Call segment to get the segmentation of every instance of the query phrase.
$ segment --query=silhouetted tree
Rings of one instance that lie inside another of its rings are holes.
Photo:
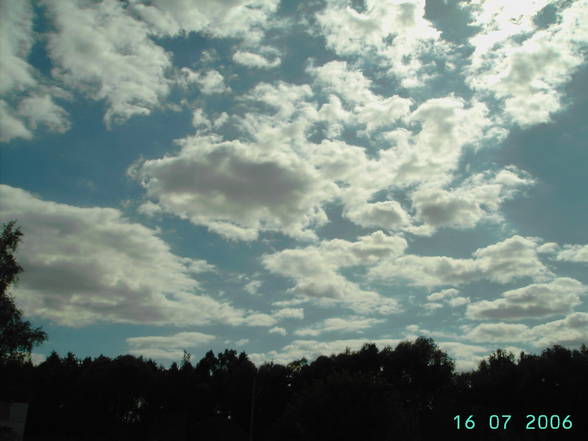
[[[46,340],[48,335],[39,328],[32,328],[30,322],[23,320],[21,311],[16,306],[12,298],[7,291],[9,286],[17,281],[19,273],[23,271],[22,267],[15,261],[14,254],[23,234],[18,227],[15,228],[16,222],[12,221],[3,225],[3,230],[0,236],[0,365],[11,361],[24,362],[29,358],[33,346]]]

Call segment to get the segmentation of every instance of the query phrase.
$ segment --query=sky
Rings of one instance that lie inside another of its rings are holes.
[[[184,349],[197,361],[210,349],[245,351],[255,363],[282,363],[359,348],[367,341],[382,347],[421,336],[430,337],[466,371],[497,348],[535,353],[555,343],[573,348],[588,342],[588,198],[585,191],[588,172],[588,0],[304,0],[102,0],[0,1],[0,222],[16,220],[24,235],[16,256],[24,271],[12,293],[25,318],[46,331],[50,339],[34,349],[33,359],[39,361],[53,350],[84,356],[139,354],[167,365],[182,358]]]

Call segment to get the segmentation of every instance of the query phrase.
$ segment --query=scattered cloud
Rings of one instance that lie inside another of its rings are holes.
[[[24,269],[22,280],[14,291],[17,302],[27,315],[46,318],[65,326],[81,326],[99,322],[106,322],[180,326],[208,324],[213,322],[231,325],[272,326],[276,321],[268,315],[239,309],[203,293],[199,283],[192,275],[215,269],[202,259],[191,259],[175,255],[167,243],[158,237],[158,232],[125,218],[119,210],[111,208],[84,208],[42,200],[24,190],[0,184],[1,216],[6,219],[17,219],[24,233],[23,241],[18,251],[18,259]]]
[[[304,319],[304,308],[284,308],[274,311],[272,314],[273,317],[277,319]]]
[[[287,332],[285,328],[279,327],[274,327],[269,330],[270,335],[271,334],[278,334],[284,336],[288,335],[287,334]]]
[[[147,191],[147,196],[165,211],[189,220],[194,224],[207,226],[209,230],[228,238],[248,241],[256,239],[260,231],[278,231],[303,240],[316,237],[309,227],[324,224],[327,220],[320,202],[330,199],[335,191],[334,184],[324,180],[312,166],[305,162],[290,150],[278,145],[251,144],[238,141],[221,141],[213,137],[196,136],[178,141],[182,149],[175,155],[169,155],[163,158],[136,163],[129,171]]]
[[[66,0],[44,1],[56,31],[49,32],[47,45],[49,54],[54,65],[53,75],[69,87],[82,93],[95,100],[104,100],[108,107],[103,119],[108,126],[115,122],[123,122],[135,115],[148,115],[152,110],[160,105],[162,99],[169,93],[169,81],[166,77],[166,73],[172,66],[170,54],[152,41],[149,37],[150,31],[148,25],[132,16],[120,1],[108,0],[97,3],[82,3]]]
[[[478,325],[465,334],[464,337],[467,340],[477,342],[495,343],[516,342],[527,342],[529,338],[528,334],[529,328],[525,324],[493,323],[483,323]]]
[[[185,350],[189,353],[188,349],[198,348],[207,345],[217,338],[213,335],[197,332],[182,332],[167,336],[148,336],[127,338],[126,341],[130,348],[129,353],[136,356],[142,356],[146,358],[172,360],[178,361],[182,359]]]
[[[277,253],[263,256],[262,263],[271,272],[292,279],[296,284],[287,290],[289,294],[326,305],[331,304],[340,304],[352,309],[358,314],[376,313],[385,315],[397,312],[401,309],[396,299],[383,296],[376,292],[360,288],[357,284],[348,280],[337,272],[341,268],[373,263],[388,255],[396,255],[403,252],[407,244],[403,237],[389,236],[380,231],[361,237],[355,242],[337,239],[323,242],[318,246],[310,246],[305,248],[284,250]]]
[[[552,2],[541,0],[512,4],[505,1],[487,2],[477,0],[468,3],[474,24],[482,28],[470,41],[475,50],[472,54],[467,78],[468,84],[482,96],[491,95],[501,100],[508,118],[518,125],[523,126],[549,122],[551,115],[561,109],[561,87],[586,60],[581,50],[588,43],[588,32],[583,24],[588,17],[588,10],[583,2]],[[557,7],[558,20],[543,29],[538,29],[533,18],[547,3]]]
[[[565,245],[563,250],[559,251],[557,255],[557,260],[562,261],[581,263],[588,263],[588,245]]]
[[[467,318],[482,320],[493,319],[514,320],[528,318],[538,318],[570,312],[572,308],[581,304],[580,295],[586,292],[586,286],[573,278],[561,277],[546,283],[534,283],[524,287],[503,292],[501,298],[491,301],[486,300],[473,303],[468,306],[466,312]]]
[[[260,40],[264,34],[263,30],[268,21],[279,5],[279,0],[231,0],[220,2],[211,2],[207,0],[199,0],[188,2],[181,0],[155,0],[145,4],[136,0],[131,1],[131,10],[143,20],[150,25],[150,31],[159,36],[175,37],[193,32],[199,32],[214,38],[242,38],[252,43]]]
[[[534,345],[538,347],[546,347],[556,344],[568,346],[579,346],[588,342],[588,313],[582,312],[575,312],[562,319],[535,326],[532,330],[535,340]]]
[[[293,334],[300,336],[310,336],[314,337],[327,332],[343,332],[360,333],[364,330],[372,327],[377,324],[385,322],[383,319],[379,319],[360,317],[348,317],[344,318],[329,318],[324,320],[317,325],[303,328],[296,330]]]
[[[219,71],[212,69],[201,71],[195,71],[184,66],[180,71],[179,81],[180,85],[187,87],[192,84],[196,84],[199,88],[200,92],[206,95],[214,94],[218,94],[230,92],[230,88],[225,84],[225,80],[223,76]]]
[[[273,53],[269,59],[265,56],[257,53],[241,50],[239,50],[234,53],[232,58],[234,62],[251,68],[264,69],[271,69],[277,67],[281,64],[281,59],[277,54]]]
[[[483,323],[473,327],[467,326],[463,338],[470,341],[502,344],[515,342],[529,344],[535,347],[543,348],[555,345],[561,345],[571,347],[576,347],[586,343],[588,336],[588,314],[584,312],[574,312],[561,319],[544,323],[534,326],[530,326],[519,323],[506,323],[502,322],[492,323]]]
[[[392,281],[399,279],[408,280],[412,285],[432,288],[437,286],[448,285],[457,286],[483,280],[488,280],[499,283],[505,283],[522,278],[530,278],[534,280],[541,280],[551,275],[550,271],[539,259],[537,253],[538,239],[515,235],[498,243],[476,250],[473,254],[471,259],[461,259],[442,256],[432,256],[404,255],[394,258],[383,259],[369,271],[369,275],[377,280]]]
[[[359,12],[349,6],[349,2],[342,0],[329,0],[326,4],[326,8],[317,14],[317,19],[321,32],[326,39],[327,46],[340,56],[349,56],[360,55],[364,57],[371,57],[388,68],[389,72],[400,79],[403,87],[421,86],[427,77],[421,71],[426,64],[423,56],[445,52],[446,45],[440,39],[440,32],[434,28],[430,22],[424,18],[425,12],[425,0],[390,0],[384,1],[366,0],[364,12]]]
[[[49,79],[44,77],[39,71],[27,62],[36,39],[33,29],[34,12],[31,3],[27,0],[16,2],[5,1],[0,4],[0,53],[2,53],[2,62],[0,66],[0,142],[8,142],[15,138],[29,139],[33,138],[33,133],[43,126],[47,131],[62,133],[70,129],[69,115],[63,108],[55,103],[54,98],[64,98],[67,94],[59,88],[51,85]]]

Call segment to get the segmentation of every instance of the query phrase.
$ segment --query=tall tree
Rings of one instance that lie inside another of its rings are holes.
[[[0,365],[10,361],[22,362],[28,359],[33,346],[41,343],[47,339],[46,333],[40,328],[33,328],[29,322],[22,319],[22,313],[16,306],[13,299],[8,292],[9,286],[18,280],[18,275],[24,270],[15,260],[14,254],[23,234],[13,221],[4,224],[0,238]]]

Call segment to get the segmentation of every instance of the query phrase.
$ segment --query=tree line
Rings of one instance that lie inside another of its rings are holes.
[[[61,358],[55,351],[40,365],[13,361],[0,366],[2,382],[0,401],[20,401],[30,403],[25,440],[33,441],[74,440],[164,440],[169,441],[208,440],[298,440],[303,441],[452,439],[459,440],[583,440],[588,432],[586,394],[588,390],[588,347],[572,350],[557,346],[545,349],[540,355],[522,354],[517,358],[504,350],[496,350],[472,372],[455,372],[453,361],[430,339],[421,337],[379,350],[374,344],[367,343],[359,350],[319,357],[311,362],[303,358],[287,364],[266,363],[256,367],[245,354],[228,349],[216,354],[209,350],[198,363],[192,364],[189,357],[166,368],[153,361],[130,355],[79,359],[72,352]],[[528,428],[528,414],[550,418],[555,414],[562,422],[567,416],[572,428]],[[469,423],[475,422],[475,428],[466,428],[465,420],[471,416]],[[503,427],[504,415],[511,415],[507,427]],[[462,419],[458,430],[456,416]]]
[[[284,365],[271,362],[256,366],[245,353],[227,349],[216,354],[210,350],[198,362],[192,363],[190,353],[167,368],[149,359],[128,355],[79,359],[73,352],[61,357],[55,351],[37,367],[29,360],[32,347],[46,339],[46,334],[23,319],[6,290],[22,270],[15,261],[13,255],[21,235],[14,223],[8,223],[1,236],[0,308],[0,402],[29,402],[25,441],[135,441],[241,441],[343,441],[420,440],[441,439],[464,440],[584,440],[588,431],[588,348],[570,349],[555,345],[537,355],[521,353],[518,357],[499,348],[470,372],[456,372],[454,362],[432,339],[423,337],[380,349],[367,342],[360,350],[320,356],[312,361],[303,358]],[[9,432],[0,429],[0,440],[10,440]]]

